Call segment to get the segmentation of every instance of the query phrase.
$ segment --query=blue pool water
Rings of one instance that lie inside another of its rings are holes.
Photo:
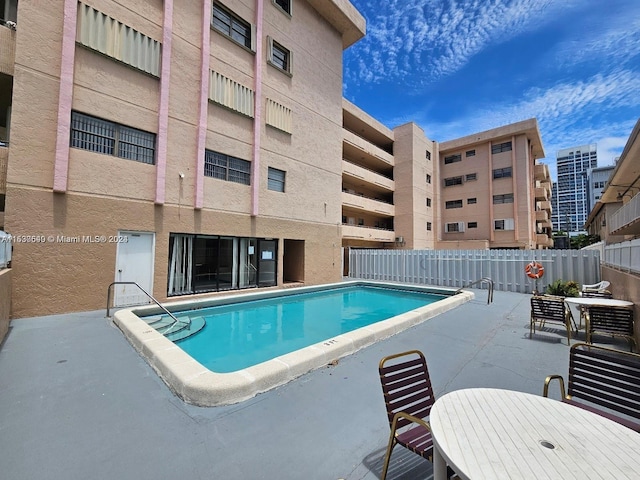
[[[237,371],[328,339],[424,306],[443,299],[443,295],[365,286],[352,286],[263,300],[247,301],[193,311],[173,312],[177,315],[203,316],[207,324],[200,332],[176,343],[191,356],[213,372],[224,373]]]

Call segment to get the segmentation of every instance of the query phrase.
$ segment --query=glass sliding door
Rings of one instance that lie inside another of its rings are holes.
[[[277,240],[264,240],[260,239],[258,243],[259,256],[258,267],[258,286],[272,286],[276,285],[277,246]]]
[[[196,293],[213,291],[218,291],[218,267],[219,237],[209,236],[196,236],[194,250],[194,279],[193,277],[194,288]]]
[[[257,240],[254,238],[240,238],[239,257],[239,288],[257,287],[257,260],[258,256],[257,249]]]

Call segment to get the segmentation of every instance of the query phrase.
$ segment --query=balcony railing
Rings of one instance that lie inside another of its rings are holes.
[[[343,224],[341,234],[343,238],[375,242],[395,242],[395,234],[393,230],[389,230],[377,228],[362,226]]]
[[[393,156],[377,146],[371,143],[367,140],[343,128],[343,138],[346,143],[354,147],[361,152],[368,154],[373,159],[377,160],[381,165],[394,166],[394,158]]]
[[[7,171],[8,157],[9,149],[5,147],[0,146],[0,194],[6,194],[6,185]]]
[[[384,201],[369,198],[355,194],[346,192],[342,192],[342,206],[358,210],[362,210],[374,213],[378,215],[391,217],[395,215],[395,206],[391,204],[383,202]]]
[[[372,188],[379,189],[389,192],[393,192],[395,188],[395,183],[393,180],[386,177],[375,171],[355,164],[345,159],[342,165],[343,175],[353,177],[357,179],[371,184]]]
[[[0,25],[0,72],[8,75],[13,76],[14,72],[16,37],[16,32],[14,28],[5,23]]]
[[[608,221],[609,223],[610,233],[623,235],[636,234],[640,233],[640,193],[634,196],[630,201],[625,204],[614,213]]]

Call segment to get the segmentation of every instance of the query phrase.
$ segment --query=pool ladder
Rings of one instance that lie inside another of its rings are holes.
[[[458,293],[464,288],[468,288],[475,285],[482,283],[488,283],[489,287],[488,288],[488,298],[487,305],[493,302],[494,283],[492,279],[488,277],[484,277],[471,283],[466,286],[459,288],[454,294]]]
[[[173,323],[167,326],[166,330],[163,333],[165,336],[169,334],[174,326],[181,322],[176,317],[163,306],[150,294],[139,285],[135,282],[125,281],[117,281],[110,284],[108,288],[107,301],[106,313],[106,317],[110,317],[110,308],[112,288],[115,285],[134,285],[141,291],[158,306],[162,310],[171,318],[173,319]],[[187,328],[189,328],[191,324],[191,320],[187,315]]]

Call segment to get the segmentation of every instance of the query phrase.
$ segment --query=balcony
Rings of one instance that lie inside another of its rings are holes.
[[[16,38],[16,31],[5,24],[0,23],[0,72],[10,76],[14,75],[15,54]]]
[[[9,148],[0,146],[0,194],[6,194],[6,188],[7,170],[8,158]]]
[[[547,201],[549,198],[549,191],[545,188],[541,187],[537,187],[534,189],[535,195],[535,200],[538,201]]]
[[[543,210],[549,212],[553,211],[552,210],[552,206],[550,201],[539,201],[537,205],[538,210]]]
[[[540,181],[546,181],[548,182],[550,178],[548,165],[544,164],[538,164],[534,165],[534,176],[535,180]]]
[[[371,170],[367,169],[345,160],[342,161],[342,168],[343,176],[348,177],[351,182],[352,183],[366,187],[370,189],[387,193],[393,192],[395,189],[395,183],[394,181]]]
[[[347,225],[343,224],[341,232],[342,238],[378,242],[384,242],[386,243],[395,241],[395,235],[394,231],[362,226]]]
[[[542,223],[543,222],[547,222],[549,219],[549,212],[545,210],[539,210],[535,212],[536,218],[536,222]]]
[[[345,155],[359,164],[369,169],[376,171],[384,171],[390,169],[394,166],[394,157],[390,154],[361,137],[343,128],[343,148]]]
[[[537,234],[536,237],[536,242],[538,246],[551,247],[555,246],[554,245],[553,239],[549,236],[545,234]]]
[[[392,217],[395,215],[395,206],[384,202],[355,194],[346,192],[342,192],[342,197],[341,199],[343,207],[353,210],[360,211],[364,211],[376,214],[377,216]]]
[[[640,193],[637,194],[629,201],[617,210],[610,218],[608,222],[611,234],[620,235],[636,235],[640,234]]]

